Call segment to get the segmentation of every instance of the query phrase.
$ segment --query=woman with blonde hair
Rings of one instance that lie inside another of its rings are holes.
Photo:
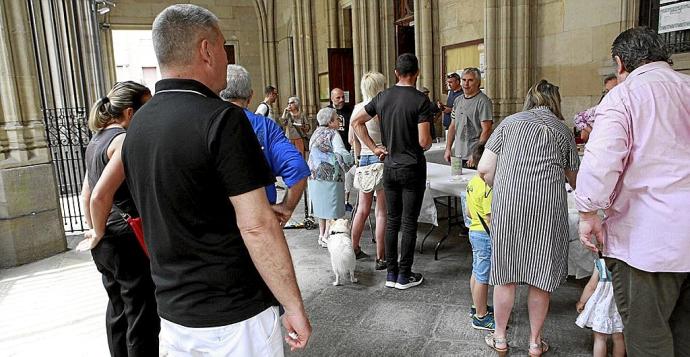
[[[368,256],[360,249],[360,242],[365,223],[369,216],[374,195],[376,191],[376,208],[375,212],[376,220],[375,230],[376,248],[376,261],[375,266],[376,270],[384,270],[387,266],[385,259],[385,246],[386,208],[385,196],[382,181],[370,192],[359,192],[358,204],[352,225],[352,242],[356,257],[360,259]],[[363,75],[361,81],[361,92],[363,96],[363,101],[355,105],[353,112],[353,116],[357,113],[379,93],[385,89],[386,81],[383,74],[376,72],[368,72]],[[375,154],[354,135],[354,128],[349,129],[350,140],[353,145],[355,154],[360,157],[359,167],[365,167],[377,163],[382,163]],[[382,145],[380,119],[376,116],[365,124],[370,135],[376,145]]]
[[[567,276],[568,228],[566,180],[575,189],[575,180],[580,163],[573,133],[564,123],[561,112],[559,88],[545,80],[541,80],[528,91],[525,101],[523,111],[507,117],[498,125],[487,142],[485,152],[478,166],[479,174],[493,189],[491,229],[492,247],[490,285],[494,286],[493,302],[496,327],[494,333],[486,336],[486,343],[501,354],[507,352],[506,328],[513,306],[517,284],[529,285],[528,304],[530,326],[529,349],[530,356],[539,356],[548,350],[549,346],[542,337],[542,329],[549,307],[550,295]]]
[[[82,200],[85,212],[85,221],[92,228],[84,234],[85,238],[76,248],[80,251],[91,250],[94,262],[102,277],[103,283],[109,298],[106,313],[106,331],[111,356],[157,356],[160,325],[148,258],[123,215],[134,217],[139,216],[126,183],[121,155],[126,130],[134,114],[151,96],[149,89],[135,82],[117,82],[107,95],[93,105],[89,119],[89,127],[95,133],[86,149],[86,172],[82,189]]]

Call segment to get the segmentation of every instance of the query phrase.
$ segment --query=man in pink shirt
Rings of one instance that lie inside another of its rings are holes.
[[[669,53],[660,37],[651,29],[639,27],[622,32],[613,42],[612,54],[620,84],[611,90],[596,109],[594,129],[590,137],[578,175],[575,197],[580,216],[580,241],[592,251],[601,250],[612,273],[616,303],[623,319],[628,356],[690,356],[690,211],[690,77],[672,70]],[[605,210],[606,218],[603,222],[597,215],[597,210]]]

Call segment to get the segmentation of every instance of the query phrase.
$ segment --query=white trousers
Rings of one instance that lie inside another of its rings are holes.
[[[270,307],[252,318],[232,324],[224,326],[204,328],[191,328],[180,325],[161,318],[160,343],[160,350],[161,356],[174,357],[186,357],[190,356],[198,357],[255,356],[283,357],[283,342],[281,324],[277,307]]]

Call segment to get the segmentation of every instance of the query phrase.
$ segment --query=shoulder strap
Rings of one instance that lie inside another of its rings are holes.
[[[477,214],[478,217],[485,231],[490,235],[490,231],[487,224],[483,218],[482,218],[480,214]]]

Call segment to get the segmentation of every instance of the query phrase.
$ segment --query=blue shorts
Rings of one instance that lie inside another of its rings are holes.
[[[483,284],[488,284],[491,268],[491,237],[486,232],[480,231],[475,231],[471,230],[469,233],[469,237],[472,248],[473,255],[472,272],[474,274],[476,282]]]
[[[359,167],[363,167],[377,163],[382,163],[377,156],[373,155],[361,155],[360,160]]]

